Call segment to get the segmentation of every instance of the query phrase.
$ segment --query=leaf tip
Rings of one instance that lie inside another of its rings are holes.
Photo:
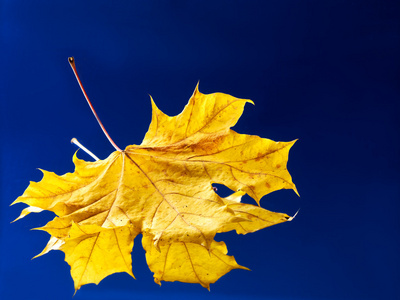
[[[197,95],[198,94],[202,95],[200,94],[202,94],[199,90],[199,85],[200,81],[199,79],[196,85],[192,95],[191,98]]]
[[[19,196],[17,199],[12,202],[9,206],[12,206],[18,203],[22,203],[21,202],[19,199]]]
[[[125,272],[128,273],[132,278],[136,280],[136,278],[133,273],[132,270],[127,271]]]
[[[40,253],[35,256],[30,259],[32,260],[41,256],[42,256],[42,253]]]
[[[43,231],[47,231],[43,228],[45,227],[35,227],[37,228],[32,228],[29,230],[36,230]]]
[[[287,219],[287,221],[291,221],[296,217],[300,210],[300,207],[295,214],[291,217],[289,216]]]
[[[12,221],[9,223],[11,224],[22,218],[21,215]]]
[[[148,94],[148,95],[150,99],[153,110],[154,108],[158,109],[158,107],[156,105],[154,100],[150,94]]]
[[[79,150],[80,149],[77,149],[74,154],[72,160],[75,165],[76,165],[76,162],[80,160],[77,156],[77,154]]]
[[[200,281],[196,283],[199,283],[202,287],[206,288],[210,293],[210,283],[206,282],[208,283],[203,282],[199,280]]]
[[[244,101],[246,101],[246,103],[251,103],[249,104],[255,105],[255,104],[252,100],[248,99]]]
[[[240,189],[238,189],[237,192],[236,192],[232,194],[227,197],[224,198],[224,199],[236,202],[236,203],[240,203],[241,201],[242,196],[243,196],[247,193],[245,192]]]
[[[300,195],[295,185],[293,183],[293,188],[292,189],[296,194],[299,198],[300,196]]]
[[[159,109],[151,95],[149,94],[150,99],[151,103],[152,111],[153,118],[154,118],[158,119],[158,115],[161,114],[161,115],[163,114],[161,110]]]
[[[244,266],[238,265],[238,268],[241,269],[249,271],[253,271],[252,270]]]
[[[158,278],[154,277],[154,282],[160,286],[161,288],[161,280]]]

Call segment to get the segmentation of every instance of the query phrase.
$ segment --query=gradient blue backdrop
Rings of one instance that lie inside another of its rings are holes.
[[[291,150],[288,167],[301,195],[300,199],[291,191],[277,191],[262,199],[262,207],[291,214],[302,208],[296,220],[244,236],[231,233],[217,235],[218,239],[226,241],[230,254],[253,271],[234,270],[211,286],[211,293],[199,285],[164,283],[161,288],[154,283],[138,238],[133,251],[133,270],[137,281],[122,273],[109,276],[98,285],[84,286],[73,299],[245,299],[399,299],[400,295],[399,146],[399,79],[400,31],[399,2],[378,0],[286,1],[128,1],[43,1],[1,0],[1,46],[1,122],[0,299],[72,299],[73,283],[62,252],[54,251],[38,259],[31,260],[46,244],[49,235],[29,228],[42,226],[53,217],[50,213],[35,214],[10,225],[24,205],[8,206],[30,183],[41,179],[40,168],[62,174],[73,171],[72,156],[77,148],[68,142],[74,136],[101,158],[106,158],[113,149],[100,130],[81,93],[67,61],[67,56],[74,56],[84,85],[109,133],[120,147],[141,142],[151,120],[151,108],[148,94],[152,95],[160,109],[170,115],[177,115],[189,99],[199,79],[202,93],[222,92],[255,101],[255,106],[247,105],[243,116],[235,128],[239,132],[285,141],[300,139]],[[90,160],[81,150],[78,156]]]

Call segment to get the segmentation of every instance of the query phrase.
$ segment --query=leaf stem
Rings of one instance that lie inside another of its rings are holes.
[[[84,151],[97,161],[100,159],[89,150],[80,143],[76,138],[72,138],[71,140],[71,144],[72,143],[76,145],[81,149]]]
[[[77,71],[75,64],[75,61],[73,57],[69,57],[68,60],[69,63],[72,69],[80,87],[95,117],[104,133],[108,139],[109,141],[116,150],[122,152],[122,151],[115,143],[111,138],[100,120],[86,93],[85,89],[84,89],[78,74]]]

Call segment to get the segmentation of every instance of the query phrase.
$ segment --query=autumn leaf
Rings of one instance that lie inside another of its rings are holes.
[[[294,142],[276,142],[256,136],[240,134],[231,130],[242,114],[245,104],[253,101],[233,97],[224,93],[202,94],[197,87],[184,110],[178,116],[170,117],[159,110],[152,99],[152,121],[141,145],[130,145],[123,151],[118,148],[105,159],[92,162],[85,161],[73,156],[76,171],[60,176],[44,170],[41,182],[32,182],[23,194],[12,203],[24,203],[28,205],[17,219],[21,218],[32,212],[47,210],[55,213],[56,217],[38,230],[47,231],[51,236],[48,244],[38,256],[45,254],[52,250],[62,250],[65,254],[65,259],[70,266],[76,290],[88,283],[99,283],[104,277],[117,272],[125,272],[133,277],[131,255],[134,238],[141,233],[147,261],[156,281],[180,281],[200,284],[206,288],[232,269],[248,269],[237,264],[233,256],[228,256],[225,243],[214,241],[215,234],[234,230],[241,235],[290,220],[289,215],[267,211],[258,205],[241,203],[241,197],[247,194],[259,204],[264,195],[280,189],[292,189],[297,192],[287,168],[288,153]],[[227,198],[221,198],[212,187],[212,183],[223,184],[235,192]]]

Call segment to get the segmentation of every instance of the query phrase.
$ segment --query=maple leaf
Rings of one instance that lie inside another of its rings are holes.
[[[243,111],[245,104],[253,101],[233,97],[224,93],[202,94],[197,87],[183,111],[178,116],[170,117],[159,110],[152,99],[152,121],[141,145],[131,145],[122,151],[113,143],[117,150],[103,160],[88,162],[73,156],[76,171],[60,176],[44,170],[41,182],[32,182],[23,194],[12,203],[24,203],[28,205],[17,219],[21,218],[32,212],[47,210],[55,213],[57,217],[39,229],[48,232],[51,236],[47,245],[38,256],[45,254],[52,250],[62,250],[65,254],[65,259],[70,266],[76,290],[88,283],[99,283],[104,277],[117,272],[125,272],[133,277],[131,255],[134,238],[142,233],[142,245],[146,252],[146,259],[157,283],[161,281],[180,281],[200,284],[206,288],[232,269],[248,269],[237,264],[233,256],[228,256],[225,243],[214,241],[215,234],[234,230],[241,235],[290,220],[288,215],[265,210],[258,205],[241,203],[241,197],[247,194],[259,204],[264,195],[280,189],[292,189],[297,193],[296,188],[286,167],[289,150],[295,142],[276,142],[256,136],[240,134],[229,129],[236,124]],[[230,197],[222,198],[212,188],[212,183],[222,184],[235,191]]]

